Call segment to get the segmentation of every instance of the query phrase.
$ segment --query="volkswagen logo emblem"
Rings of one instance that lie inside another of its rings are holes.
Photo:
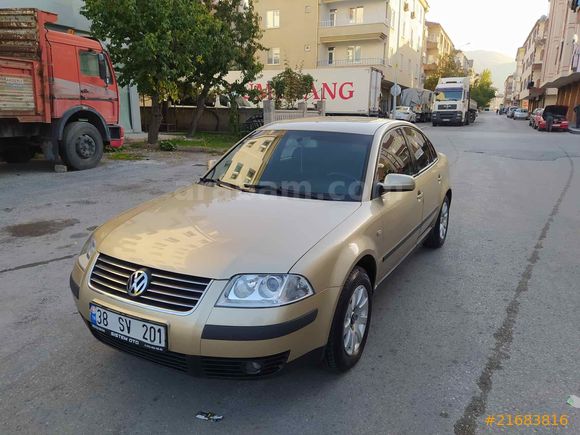
[[[133,297],[137,297],[144,293],[148,289],[150,281],[150,273],[145,269],[140,269],[131,274],[127,283],[127,292],[129,296]]]

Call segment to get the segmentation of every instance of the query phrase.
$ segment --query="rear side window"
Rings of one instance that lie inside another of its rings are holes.
[[[388,174],[394,173],[399,174],[412,175],[414,171],[413,163],[410,153],[403,136],[399,129],[387,133],[384,138],[381,146],[376,175],[376,182],[382,182]]]
[[[417,172],[419,172],[426,167],[436,159],[436,154],[432,145],[421,132],[411,127],[404,127],[403,130],[413,156],[416,162],[416,166]]]
[[[100,77],[99,68],[99,59],[97,53],[85,51],[80,51],[80,69],[81,73],[85,76],[96,77]]]

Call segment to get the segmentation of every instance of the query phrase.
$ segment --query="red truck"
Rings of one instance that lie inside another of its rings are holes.
[[[69,32],[48,29],[47,25],[56,23],[58,15],[34,9],[0,9],[0,158],[10,163],[25,162],[42,149],[46,158],[58,162],[63,161],[70,169],[79,170],[95,167],[100,161],[105,146],[118,147],[123,145],[124,130],[119,124],[119,91],[109,55],[99,41]]]

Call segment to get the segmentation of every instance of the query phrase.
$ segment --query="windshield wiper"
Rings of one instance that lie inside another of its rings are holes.
[[[221,187],[226,187],[237,190],[245,192],[249,192],[247,190],[235,184],[220,180],[221,179],[212,179],[215,183],[216,184]]]
[[[208,177],[201,177],[199,180],[199,182],[208,183],[206,182],[216,183],[216,179],[215,179]]]

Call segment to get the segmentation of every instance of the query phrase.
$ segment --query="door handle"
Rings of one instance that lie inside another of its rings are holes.
[[[87,89],[81,89],[80,92],[83,93],[89,93],[89,90]]]
[[[417,198],[419,201],[422,200],[424,195],[422,191],[419,190],[417,193]]]
[[[441,174],[438,174],[438,175],[437,179],[440,184],[442,182],[442,178]]]

